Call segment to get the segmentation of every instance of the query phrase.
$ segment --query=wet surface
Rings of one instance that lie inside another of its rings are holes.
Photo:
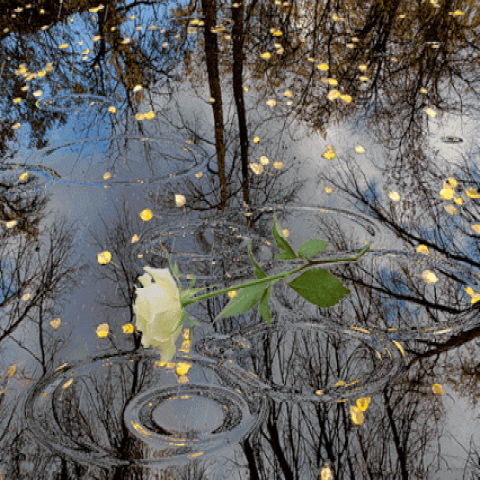
[[[0,16],[0,476],[4,479],[424,479],[480,479],[479,373],[480,301],[479,8],[474,1],[308,2],[255,1],[229,3],[207,0],[198,3],[64,0],[59,2],[4,0]],[[231,318],[216,318],[230,298],[224,294],[187,307],[189,318],[197,323],[190,338],[185,322],[172,361],[162,364],[159,349],[143,348],[134,313],[135,289],[145,266],[168,267],[167,253],[178,266],[182,286],[196,278],[198,286],[224,287],[255,278],[247,246],[265,271],[272,275],[299,264],[280,260],[272,231],[275,215],[295,250],[314,236],[329,243],[319,259],[351,291],[337,305],[323,309],[308,302],[281,281],[274,284],[270,304],[272,324],[267,326],[257,308]],[[351,259],[367,245],[371,249],[356,262]]]

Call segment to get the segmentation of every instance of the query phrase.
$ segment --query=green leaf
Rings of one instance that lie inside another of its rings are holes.
[[[301,246],[298,252],[300,257],[307,259],[313,258],[319,255],[324,249],[328,247],[328,245],[325,241],[318,239],[310,239]]]
[[[179,275],[178,266],[179,265],[175,264],[171,267],[172,269],[172,271],[174,275],[177,279],[178,281]]]
[[[189,289],[193,289],[194,285],[195,285],[196,277],[194,274],[193,277],[190,283],[189,288]]]
[[[267,284],[262,284],[260,285],[255,285],[238,290],[237,294],[233,297],[222,311],[217,318],[226,318],[246,312],[255,306],[260,301],[267,286]]]
[[[259,312],[260,314],[270,326],[271,323],[271,318],[272,318],[268,308],[269,298],[270,300],[271,290],[272,284],[269,284],[267,289],[264,292],[259,304]]]
[[[299,258],[289,243],[284,235],[281,227],[275,215],[274,217],[273,235],[278,247],[290,256],[283,259],[294,259]]]
[[[200,291],[204,290],[204,288],[190,288],[181,292],[180,293],[180,301],[183,305],[185,301],[189,300],[189,299],[195,295]]]
[[[294,252],[293,254],[283,251],[285,252],[280,253],[276,255],[275,259],[280,260],[292,260],[298,258],[296,254]]]
[[[288,284],[295,291],[304,298],[310,302],[321,307],[331,307],[338,303],[344,296],[350,292],[334,275],[322,268],[317,268],[308,270]]]
[[[248,247],[248,251],[250,259],[255,268],[255,272],[254,272],[257,279],[264,278],[267,276],[265,273],[256,261],[251,250],[251,243],[249,243]]]

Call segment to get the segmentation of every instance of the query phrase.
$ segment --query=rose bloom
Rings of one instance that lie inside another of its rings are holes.
[[[147,273],[138,278],[144,288],[136,288],[137,297],[133,307],[136,318],[136,328],[142,332],[142,344],[146,349],[150,346],[162,348],[161,362],[170,362],[176,352],[175,342],[180,332],[182,325],[180,321],[183,314],[183,309],[180,299],[178,286],[168,269],[159,269],[148,267],[143,267]]]

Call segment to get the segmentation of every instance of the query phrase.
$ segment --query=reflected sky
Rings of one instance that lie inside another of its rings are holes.
[[[380,479],[479,478],[478,355],[480,276],[479,65],[479,6],[472,0],[338,2],[265,0],[180,2],[63,0],[59,2],[3,0],[0,18],[0,369],[0,475],[8,479]],[[330,244],[320,259],[351,291],[338,305],[326,309],[310,304],[280,281],[273,286],[270,306],[273,326],[267,326],[256,308],[235,317],[216,319],[229,299],[225,294],[188,307],[189,316],[198,323],[191,337],[182,329],[173,361],[161,366],[159,350],[143,349],[133,309],[136,286],[145,266],[168,268],[167,251],[179,265],[182,286],[196,276],[199,285],[231,286],[254,277],[247,246],[266,272],[284,271],[286,262],[278,259],[272,228],[275,216],[295,249],[315,235]],[[332,259],[359,252],[366,244],[372,247],[359,261],[337,262]]]

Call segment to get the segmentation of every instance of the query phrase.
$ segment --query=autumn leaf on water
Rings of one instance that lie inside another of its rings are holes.
[[[435,384],[433,385],[432,386],[432,390],[434,394],[439,395],[444,395],[444,391],[442,385],[440,384]]]
[[[145,209],[141,212],[140,213],[140,218],[144,221],[148,221],[152,219],[153,217],[153,215],[150,209]]]
[[[355,425],[362,425],[364,422],[364,416],[363,412],[356,406],[352,405],[350,407],[350,413],[352,421]]]
[[[422,277],[424,281],[428,284],[436,283],[439,280],[435,273],[429,270],[426,270],[422,272]]]
[[[109,332],[109,325],[106,323],[98,325],[98,326],[96,330],[96,333],[99,338],[104,338],[108,336]]]
[[[390,191],[389,193],[389,197],[392,201],[396,202],[400,201],[401,198],[397,191]]]
[[[429,250],[427,246],[425,245],[419,245],[416,250],[418,254],[419,253],[427,255],[429,254]]]
[[[122,325],[122,330],[124,334],[130,334],[134,332],[134,328],[133,324],[129,323]]]
[[[103,265],[108,264],[111,260],[112,256],[110,252],[109,251],[105,251],[103,252],[97,253],[97,260],[99,264]]]

